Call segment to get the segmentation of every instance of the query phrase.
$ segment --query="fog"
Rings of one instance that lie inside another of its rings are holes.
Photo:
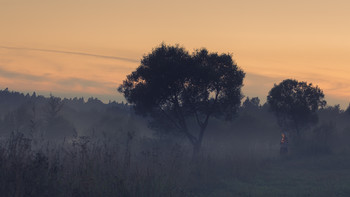
[[[297,141],[290,136],[287,154],[280,153],[281,133],[286,131],[282,131],[275,116],[267,103],[260,103],[259,98],[244,98],[235,116],[230,121],[215,116],[209,122],[199,154],[193,157],[191,144],[185,136],[172,131],[172,127],[155,127],[152,123],[152,117],[136,115],[131,105],[114,102],[106,104],[95,98],[82,98],[64,99],[53,96],[45,97],[33,93],[26,95],[6,89],[0,91],[0,196],[153,196],[313,196],[348,196],[350,192],[350,173],[347,167],[350,163],[350,114],[349,110],[343,110],[338,106],[326,106],[317,112],[318,123],[302,129],[302,140]],[[188,118],[190,132],[196,132],[196,124],[191,124],[193,116]]]

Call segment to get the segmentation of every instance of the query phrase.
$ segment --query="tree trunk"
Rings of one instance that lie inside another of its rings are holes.
[[[200,130],[200,132],[198,137],[196,141],[195,142],[194,144],[193,142],[193,158],[197,157],[199,155],[201,148],[202,144],[202,140],[204,135],[205,130],[207,125],[203,126]]]
[[[211,113],[207,114],[205,121],[202,123],[200,123],[199,119],[198,121],[198,116],[197,119],[200,129],[198,137],[196,141],[197,142],[193,144],[193,156],[196,157],[199,153],[201,148],[202,142],[204,135],[205,131],[209,121],[210,114]]]
[[[199,154],[201,147],[202,142],[201,141],[197,141],[194,145],[193,143],[193,157],[195,157]]]

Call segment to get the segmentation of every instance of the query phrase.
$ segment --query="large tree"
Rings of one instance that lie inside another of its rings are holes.
[[[173,126],[175,130],[185,135],[193,146],[195,155],[200,149],[204,134],[210,118],[215,115],[225,115],[226,118],[231,118],[240,104],[242,97],[241,90],[245,73],[233,62],[231,54],[224,54],[210,53],[205,49],[197,50],[190,55],[184,48],[177,46],[169,46],[162,44],[147,55],[145,55],[141,61],[141,65],[133,72],[132,72],[118,89],[119,92],[123,93],[128,102],[134,105],[136,111],[142,114],[149,114],[156,119],[164,121],[169,125]],[[190,121],[194,121],[198,126],[198,130],[194,131],[188,127]]]
[[[319,108],[324,107],[326,103],[323,92],[318,86],[314,86],[310,83],[304,82],[300,82],[296,80],[290,79],[286,79],[279,84],[274,86],[270,91],[267,100],[269,104],[271,109],[276,115],[278,119],[278,122],[283,129],[290,130],[294,131],[297,137],[300,137],[300,133],[302,129],[309,125],[317,122],[318,118],[316,112]]]

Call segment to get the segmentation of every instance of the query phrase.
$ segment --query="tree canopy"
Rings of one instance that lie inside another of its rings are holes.
[[[126,99],[129,103],[134,105],[136,112],[143,114],[149,114],[154,117],[161,116],[172,125],[180,132],[185,134],[194,147],[195,151],[198,151],[201,145],[202,139],[210,117],[216,115],[225,115],[226,118],[231,118],[240,104],[242,97],[241,89],[245,73],[233,62],[231,54],[223,54],[211,53],[204,49],[200,49],[196,50],[191,54],[182,47],[178,46],[168,46],[163,44],[156,48],[149,54],[144,56],[139,67],[133,72],[132,72],[118,89],[119,92],[123,93]],[[195,121],[199,127],[199,132],[191,132],[188,128],[188,123],[189,119]]]
[[[278,119],[280,126],[284,129],[291,129],[295,131],[298,136],[301,129],[310,124],[316,123],[318,120],[317,116],[315,112],[320,108],[324,107],[326,103],[323,92],[318,86],[313,86],[311,83],[307,84],[307,82],[300,82],[296,80],[290,79],[286,79],[279,84],[274,86],[270,91],[267,100],[269,104],[271,109],[276,115]]]

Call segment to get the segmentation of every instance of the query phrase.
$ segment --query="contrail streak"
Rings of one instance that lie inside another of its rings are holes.
[[[85,53],[81,52],[63,51],[58,50],[42,49],[30,48],[12,47],[4,46],[0,46],[0,48],[14,50],[26,50],[33,51],[48,52],[55,53],[68,54],[77,55],[94,57],[103,58],[120,60],[125,61],[136,63],[140,61],[139,60],[127,58],[111,56],[100,55],[96,54]]]

